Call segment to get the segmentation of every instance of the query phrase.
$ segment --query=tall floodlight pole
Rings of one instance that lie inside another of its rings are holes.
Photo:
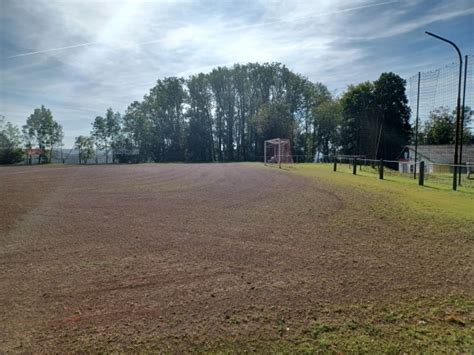
[[[417,99],[416,114],[415,135],[415,154],[414,175],[414,179],[416,179],[417,160],[418,140],[418,136],[419,116],[419,111],[420,91],[420,86],[421,72],[418,73],[417,94]]]
[[[459,59],[459,69],[458,92],[457,98],[456,119],[456,127],[455,140],[454,159],[453,180],[453,190],[457,190],[457,174],[458,166],[457,168],[458,160],[458,149],[460,134],[460,113],[461,91],[462,69],[462,56],[460,51],[457,45],[453,42],[447,39],[437,35],[430,32],[425,31],[426,34],[433,37],[445,42],[453,46],[457,52]]]
[[[467,73],[468,61],[468,57],[469,56],[465,55],[465,60],[463,84],[463,96],[462,100],[461,119],[460,140],[459,161],[459,165],[462,165],[463,143],[464,129],[465,104],[466,88]],[[459,174],[458,185],[461,185],[461,171]]]

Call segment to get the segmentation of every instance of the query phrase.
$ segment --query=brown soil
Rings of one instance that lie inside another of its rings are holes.
[[[363,206],[370,204],[370,196],[354,192],[346,200],[334,192],[334,187],[300,177],[290,172],[249,164],[168,164],[164,165],[50,167],[17,167],[0,169],[0,352],[45,352],[158,349],[177,352],[225,339],[267,339],[275,336],[274,321],[280,319],[296,327],[305,322],[309,310],[320,304],[356,304],[371,302],[388,302],[426,296],[471,293],[468,279],[472,276],[469,261],[472,244],[466,238],[448,239],[437,236],[418,236],[415,230],[378,218]],[[239,325],[244,314],[247,322]]]

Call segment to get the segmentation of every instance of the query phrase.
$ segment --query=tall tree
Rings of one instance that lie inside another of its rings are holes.
[[[135,101],[129,105],[123,118],[123,134],[129,139],[130,143],[133,147],[138,148],[138,160],[145,163],[151,156],[151,146],[153,141],[152,132],[152,123],[144,104],[137,101]]]
[[[21,148],[21,136],[19,128],[15,125],[10,122],[5,122],[4,116],[0,116],[0,164],[13,164],[19,162],[23,159],[23,152]]]
[[[406,81],[399,76],[391,72],[389,73],[382,73],[378,80],[374,81],[374,92],[376,103],[377,121],[375,126],[377,139],[376,152],[377,158],[394,159],[398,159],[403,148],[409,141],[411,132],[410,117],[410,110],[405,90]]]
[[[337,100],[328,100],[314,107],[313,112],[315,118],[316,144],[318,152],[322,153],[324,157],[328,157],[333,149],[339,145],[339,131],[338,127],[340,126],[342,119],[342,108],[340,102]]]
[[[187,137],[186,144],[187,147],[186,152],[187,159],[193,161],[214,161],[214,151],[212,126],[213,122],[212,117],[212,96],[209,84],[206,75],[202,74],[191,77],[186,81],[189,93],[188,100],[189,107],[187,112],[187,116],[189,120],[186,137]]]
[[[405,80],[393,73],[383,73],[374,83],[366,82],[356,85],[351,85],[341,98],[341,102],[343,110],[343,118],[341,130],[341,143],[344,154],[361,155],[374,159],[397,159],[403,147],[409,140],[411,129],[409,121],[410,112],[405,91]]]
[[[372,158],[375,156],[376,136],[376,131],[373,124],[375,103],[374,86],[371,82],[365,82],[357,85],[350,85],[341,98],[341,102],[343,113],[343,118],[341,126],[341,143],[344,154],[355,155],[364,155]]]
[[[93,157],[94,153],[94,141],[92,137],[82,136],[82,135],[75,138],[75,148],[78,149],[79,153],[79,163],[82,164],[87,164],[87,161]]]
[[[280,138],[287,138],[293,141],[296,124],[287,103],[274,102],[276,103],[267,103],[262,105],[255,118],[255,122],[257,127],[257,132],[262,136],[262,150],[263,148],[263,141],[277,137]]]
[[[314,129],[313,108],[331,96],[326,87],[319,83],[313,84],[307,79],[278,63],[250,63],[245,65],[235,65],[231,68],[219,67],[206,74],[201,73],[186,79],[171,77],[159,80],[142,101],[133,102],[127,109],[119,127],[120,131],[120,143],[125,138],[129,144],[135,145],[139,150],[139,160],[170,161],[186,159],[196,161],[228,161],[260,159],[263,154],[263,138],[272,134],[280,133],[294,140],[294,152],[304,150],[304,155],[314,149]],[[93,126],[93,136],[97,139],[102,137],[102,131],[108,140],[107,146],[113,147],[107,122],[113,111],[109,110],[105,119],[100,118]]]
[[[34,145],[38,145],[39,148],[45,150],[49,149],[49,161],[51,161],[52,151],[53,147],[61,141],[63,135],[62,130],[62,126],[55,121],[51,112],[51,111],[43,106],[34,110],[33,114],[29,116],[23,128],[23,132],[26,142],[27,147],[31,148]],[[41,155],[39,158],[39,162],[41,162]]]
[[[105,150],[106,164],[108,163],[109,142],[109,138],[107,126],[106,121],[103,117],[97,116],[92,124],[92,129],[91,136],[93,137],[96,147],[100,150]]]
[[[115,154],[114,150],[116,147],[118,138],[119,138],[121,127],[121,116],[119,112],[114,113],[113,108],[108,108],[106,114],[105,120],[108,136],[110,141],[110,145],[112,149],[112,159],[115,164]]]
[[[151,127],[153,142],[151,152],[155,161],[180,161],[184,160],[184,135],[185,125],[183,108],[186,97],[186,93],[184,89],[184,78],[169,77],[162,80],[158,80],[156,85],[151,89],[149,94],[145,96],[144,107],[146,114],[151,119]]]
[[[450,112],[448,108],[444,107],[440,107],[430,112],[429,119],[425,122],[422,134],[422,142],[426,144],[440,145],[445,144],[454,144],[455,140],[456,120],[456,112]],[[463,140],[463,144],[467,144],[470,143],[472,134],[469,128],[471,117],[471,111],[469,107],[466,107],[464,121]]]
[[[216,148],[218,160],[222,162],[223,160],[224,131],[224,127],[226,107],[224,69],[219,67],[219,68],[213,70],[209,75],[209,80],[212,90],[214,98],[216,128],[215,126],[216,136],[216,141],[217,145]]]
[[[112,150],[112,157],[114,163],[115,161],[115,156],[113,150],[116,146],[116,142],[121,132],[121,115],[117,112],[115,114],[112,108],[108,108],[106,112],[105,118],[101,116],[97,116],[92,124],[92,128],[91,135],[93,137],[96,147],[101,150],[105,150],[106,160],[106,165],[108,162],[108,158],[110,150]]]

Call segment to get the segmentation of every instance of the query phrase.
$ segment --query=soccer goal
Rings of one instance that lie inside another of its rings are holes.
[[[266,140],[264,143],[264,158],[265,166],[267,163],[271,163],[278,164],[280,168],[282,163],[284,164],[293,163],[293,158],[291,153],[291,149],[290,140],[288,139],[274,138],[276,139]]]

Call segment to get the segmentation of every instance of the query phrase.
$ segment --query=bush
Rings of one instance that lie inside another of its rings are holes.
[[[14,164],[23,161],[24,155],[23,150],[19,148],[12,148],[8,147],[6,148],[0,148],[0,164]]]

